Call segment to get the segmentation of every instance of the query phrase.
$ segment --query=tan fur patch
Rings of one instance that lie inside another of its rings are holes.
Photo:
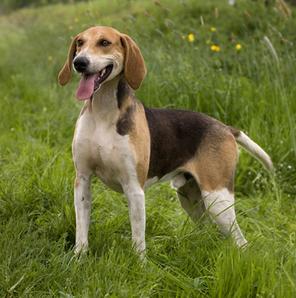
[[[233,182],[238,153],[237,152],[237,145],[233,136],[229,131],[229,130],[219,127],[212,129],[212,130],[205,139],[199,150],[196,153],[195,157],[186,164],[185,167],[195,178],[197,180],[202,191],[212,191],[226,187],[229,191],[233,192]]]
[[[91,27],[75,36],[72,40],[68,50],[68,55],[66,60],[62,68],[59,73],[58,78],[60,84],[63,85],[67,84],[70,80],[72,75],[72,63],[75,56],[81,51],[87,48],[89,53],[96,55],[118,55],[125,56],[126,49],[122,46],[122,39],[125,35],[122,34],[117,30],[110,27],[100,26],[94,26],[96,27]],[[106,47],[100,46],[100,41],[105,40],[110,41],[110,45]]]
[[[150,152],[150,137],[149,130],[147,122],[143,105],[137,101],[136,103],[136,107],[133,120],[135,124],[129,134],[131,143],[135,151],[136,163],[136,168],[139,182],[142,187],[144,187],[144,184],[147,178],[148,170],[149,166]]]
[[[92,27],[83,32],[82,32],[77,35],[76,40],[79,40],[81,44],[76,46],[76,52],[77,54],[82,50],[87,47],[89,52],[98,55],[110,54],[114,54],[120,52],[124,56],[124,50],[121,43],[121,33],[114,29],[109,27],[99,26],[95,26],[97,27]],[[98,46],[99,41],[105,39],[112,43],[107,47]]]

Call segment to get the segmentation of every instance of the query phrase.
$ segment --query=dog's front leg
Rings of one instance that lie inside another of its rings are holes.
[[[140,254],[141,258],[144,258],[145,252],[145,227],[146,223],[145,206],[145,197],[143,189],[138,184],[132,183],[122,187],[128,200],[129,215],[130,219],[132,233],[132,237],[133,245],[138,253]]]
[[[74,198],[75,209],[76,219],[76,237],[75,254],[86,251],[88,246],[88,233],[90,218],[91,201],[90,184],[91,180],[90,175],[82,175],[77,173],[75,181]]]

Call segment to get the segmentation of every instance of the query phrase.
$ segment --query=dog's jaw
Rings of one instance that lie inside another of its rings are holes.
[[[113,64],[109,64],[97,73],[93,74],[83,73],[81,76],[81,78],[76,94],[77,99],[82,100],[87,100],[91,98],[96,90],[100,88],[101,84],[105,81],[106,81],[112,72],[113,68]]]

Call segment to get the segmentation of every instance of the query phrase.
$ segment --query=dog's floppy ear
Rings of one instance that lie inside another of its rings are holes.
[[[64,65],[60,71],[58,77],[58,81],[61,85],[65,85],[70,81],[72,74],[72,63],[75,56],[76,48],[76,44],[77,36],[73,38],[70,46],[68,52],[68,56],[66,61]]]
[[[137,45],[128,35],[122,34],[121,36],[121,40],[122,44],[125,49],[124,75],[129,85],[135,90],[139,88],[146,75],[146,69],[144,59],[138,46]]]

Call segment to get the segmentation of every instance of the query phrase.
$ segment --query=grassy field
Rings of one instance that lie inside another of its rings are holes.
[[[0,17],[0,249],[0,297],[254,297],[296,297],[296,129],[296,51],[296,17],[286,18],[272,7],[266,7],[259,2],[239,0],[236,7],[227,6],[227,1],[178,0],[152,1],[112,1],[103,0],[86,3],[56,5],[20,10]],[[147,106],[181,108],[204,112],[246,132],[270,154],[275,164],[277,176],[270,178],[259,163],[242,151],[236,179],[236,208],[240,225],[250,243],[248,249],[242,252],[237,250],[229,239],[224,239],[213,224],[207,220],[196,225],[189,220],[181,208],[174,192],[167,184],[158,184],[146,192],[147,220],[147,264],[141,264],[131,248],[131,235],[126,200],[97,181],[93,182],[93,206],[91,220],[89,254],[80,258],[74,257],[75,218],[73,204],[73,187],[74,170],[71,158],[71,142],[75,121],[82,105],[73,99],[78,77],[63,89],[57,85],[57,74],[64,61],[71,36],[94,24],[110,25],[132,36],[140,45],[148,67],[148,75],[137,95]]]

